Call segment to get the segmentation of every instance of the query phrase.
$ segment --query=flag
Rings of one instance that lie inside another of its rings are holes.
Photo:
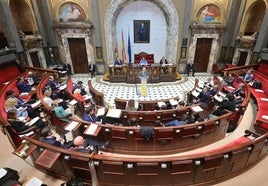
[[[130,35],[128,30],[128,53],[129,63],[130,65],[132,61],[131,57],[132,59],[131,52],[131,48]]]
[[[122,60],[124,65],[126,62],[126,56],[125,49],[124,42],[123,29],[122,32]]]
[[[116,58],[120,57],[118,55],[118,43],[116,39],[116,46],[114,51],[115,55],[115,59]]]

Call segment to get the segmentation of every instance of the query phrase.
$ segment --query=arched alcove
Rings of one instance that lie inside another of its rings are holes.
[[[178,15],[174,5],[172,1],[170,0],[152,0],[154,1],[149,1],[155,4],[156,6],[160,7],[164,14],[167,22],[167,35],[166,50],[166,54],[165,54],[168,60],[172,62],[176,62],[177,50],[178,39],[179,31],[179,24]],[[130,3],[134,1],[132,0],[112,0],[109,6],[105,15],[104,26],[105,30],[106,48],[107,58],[108,64],[112,61],[114,60],[114,49],[116,45],[116,21],[119,14],[122,10],[125,7]]]
[[[254,2],[249,8],[246,14],[245,19],[245,26],[244,35],[251,35],[260,30],[264,16],[266,11],[266,7],[265,3],[261,0]]]
[[[33,13],[32,13],[31,9],[25,1],[23,1],[11,0],[9,3],[10,8],[16,25],[17,29],[23,32],[27,35],[28,34],[34,34],[34,32],[38,30],[37,27],[36,23],[34,19]]]

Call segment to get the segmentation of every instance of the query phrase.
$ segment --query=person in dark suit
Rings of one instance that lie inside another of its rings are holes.
[[[142,21],[137,31],[139,37],[139,41],[146,41],[147,39],[147,31],[143,22]]]
[[[2,177],[0,177],[0,185],[2,186],[6,185],[4,186],[13,185],[18,185],[23,184],[26,180],[21,181],[21,182],[19,181],[20,177],[20,172],[17,171],[13,169],[6,167],[2,168],[0,168],[0,171],[2,175]]]
[[[67,75],[69,76],[72,75],[71,65],[69,63],[65,62],[64,62],[63,66],[63,70],[66,71],[67,71]]]
[[[225,109],[230,111],[233,112],[234,112],[236,108],[236,104],[235,97],[232,93],[230,93],[226,95],[226,99],[222,101],[218,108],[213,112],[213,115],[220,116],[225,113],[224,112]]]
[[[86,121],[90,122],[103,123],[102,118],[101,118],[97,116],[96,117],[97,112],[97,108],[96,110],[95,105],[92,105],[88,107],[85,110],[85,112],[82,117],[83,120]]]
[[[92,79],[95,75],[96,71],[96,66],[93,61],[91,61],[88,68],[89,68],[90,76]]]
[[[160,65],[163,65],[168,64],[168,63],[167,59],[163,56],[160,61]]]
[[[26,92],[30,92],[32,89],[32,87],[25,82],[23,78],[19,77],[18,79],[17,77],[18,84],[17,82],[17,87],[20,93]]]
[[[189,77],[190,72],[192,72],[192,76],[194,76],[195,72],[195,70],[193,62],[189,62],[191,63],[187,63],[186,70],[187,76]]]
[[[80,152],[90,153],[95,152],[93,153],[98,153],[98,149],[100,149],[105,150],[107,147],[109,143],[109,141],[108,141],[105,143],[101,143],[95,140],[89,139],[85,139],[81,136],[77,136],[73,141],[74,146],[75,146],[72,150]]]
[[[66,137],[64,135],[62,136],[58,139],[54,136],[53,135],[51,128],[48,126],[46,127],[41,130],[41,134],[40,141],[41,141],[48,144],[58,147],[64,148],[67,149],[73,146],[73,142],[71,141],[67,142],[66,139]]]
[[[120,58],[116,58],[116,60],[114,62],[114,66],[121,66],[123,64],[121,59]]]

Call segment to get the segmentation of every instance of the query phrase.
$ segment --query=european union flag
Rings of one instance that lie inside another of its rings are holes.
[[[131,57],[131,48],[130,35],[128,31],[128,55],[129,59],[129,63],[130,65],[132,60]]]

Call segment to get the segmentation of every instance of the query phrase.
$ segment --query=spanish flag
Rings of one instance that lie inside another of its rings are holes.
[[[116,46],[114,51],[115,55],[115,59],[116,58],[120,57],[118,55],[118,41],[116,39]]]
[[[122,60],[124,65],[126,62],[126,56],[124,43],[124,39],[123,30],[122,31]]]

